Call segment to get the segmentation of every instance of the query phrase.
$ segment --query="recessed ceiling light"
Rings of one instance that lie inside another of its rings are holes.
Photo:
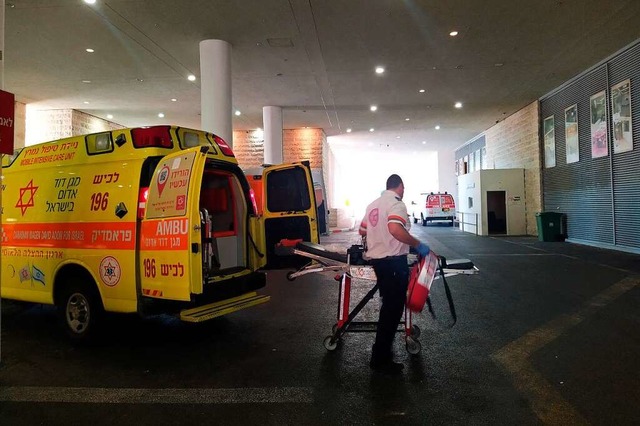
[[[422,141],[422,144],[426,144],[426,141]]]
[[[107,119],[113,119],[113,115],[112,114],[108,114],[107,117]]]
[[[82,80],[82,83],[89,84],[91,83],[91,80]]]
[[[396,136],[396,139],[400,139],[400,136]]]
[[[86,52],[90,53],[94,53],[95,51],[95,50],[91,48],[88,48],[87,47]]]
[[[495,63],[494,66],[497,67],[501,67],[505,64],[503,63]]]
[[[158,113],[158,117],[160,118],[164,118],[165,117],[164,113]]]
[[[351,133],[352,131],[352,129],[351,128],[347,128],[346,131],[347,133]]]
[[[84,101],[84,104],[88,104],[91,102],[87,101]]]
[[[405,118],[405,121],[410,121],[410,118]]]
[[[173,102],[177,102],[177,99],[176,98],[172,98],[171,101]]]
[[[237,110],[236,110],[234,114],[237,116],[240,116],[241,115],[241,111]]]
[[[441,126],[440,128],[440,125],[436,125],[435,128],[436,130],[440,130]]]
[[[463,106],[461,102],[457,102],[454,104],[455,108],[456,108],[460,109]]]
[[[458,35],[458,31],[454,31],[456,30],[452,31],[448,34],[453,37],[454,37]]]
[[[140,78],[137,78],[138,83],[139,82],[143,82],[144,80]]]
[[[196,80],[196,76],[192,74],[190,75],[186,78],[190,81],[194,81]]]
[[[96,2],[96,0],[84,0],[85,3],[90,4],[95,4]]]
[[[373,112],[377,111],[378,107],[375,105],[371,105],[370,108],[371,111]]]
[[[385,68],[380,66],[379,66],[375,68],[375,72],[378,74],[383,74],[385,72]]]
[[[420,88],[419,93],[425,93],[425,89],[421,89]]]
[[[375,129],[374,128],[370,128],[369,130],[370,132],[374,132]]]

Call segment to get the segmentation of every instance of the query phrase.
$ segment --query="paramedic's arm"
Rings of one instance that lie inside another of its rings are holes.
[[[359,234],[362,236],[366,236],[367,226],[365,219],[364,218],[361,222],[359,229]]]
[[[421,242],[410,234],[405,228],[402,224],[394,222],[389,222],[388,227],[389,231],[393,237],[399,241],[412,247],[417,248]]]

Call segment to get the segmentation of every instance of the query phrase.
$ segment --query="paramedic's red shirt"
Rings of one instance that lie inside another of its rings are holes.
[[[390,233],[388,229],[388,223],[398,223],[404,226],[408,231],[410,224],[407,220],[407,211],[406,206],[394,191],[386,190],[379,198],[374,201],[367,207],[365,215],[360,225],[360,229],[366,231],[367,241],[367,251],[364,258],[371,259],[378,259],[390,256],[404,255],[409,253],[409,246],[395,239]]]

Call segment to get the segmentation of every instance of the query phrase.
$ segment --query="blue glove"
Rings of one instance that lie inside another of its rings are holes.
[[[429,246],[423,243],[421,243],[417,246],[416,250],[418,254],[422,257],[425,257],[429,255],[430,251],[430,250]]]

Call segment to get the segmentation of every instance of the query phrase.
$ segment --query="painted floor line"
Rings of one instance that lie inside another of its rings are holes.
[[[17,387],[0,387],[0,401],[5,402],[70,403],[123,404],[218,404],[309,403],[313,402],[313,388],[299,387],[267,388],[243,388],[221,389],[196,388],[192,389],[177,388],[151,389],[119,388],[48,387],[15,386]]]
[[[551,342],[622,295],[640,284],[640,277],[635,276],[624,279],[606,289],[585,303],[581,309],[573,314],[560,316],[550,321],[546,324],[524,335],[492,354],[492,358],[506,369],[512,376],[516,388],[527,397],[533,410],[541,421],[545,424],[554,425],[584,425],[589,424],[574,407],[564,400],[560,393],[540,374],[533,367],[529,361],[530,355]]]
[[[498,256],[502,257],[507,256],[558,256],[557,254],[551,253],[469,253],[468,256],[471,257],[483,257]]]

